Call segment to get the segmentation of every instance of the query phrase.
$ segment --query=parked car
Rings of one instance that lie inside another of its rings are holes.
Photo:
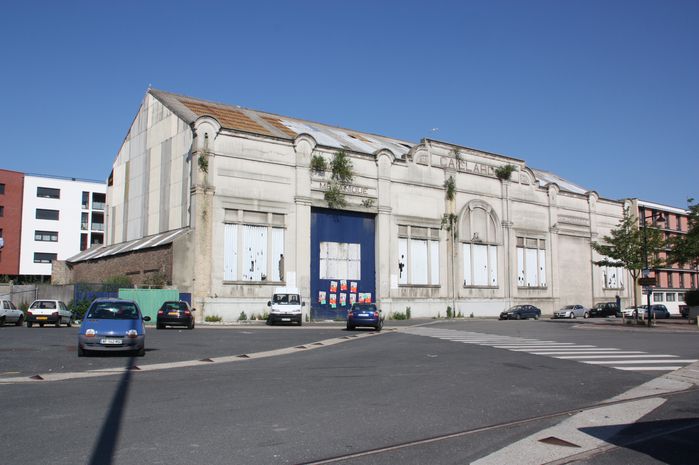
[[[603,317],[616,316],[618,311],[617,306],[615,302],[602,302],[604,303],[599,303],[589,310],[589,317]]]
[[[136,302],[129,300],[110,298],[97,298],[89,307],[81,324],[78,339],[78,356],[83,356],[92,351],[130,351],[135,353],[139,356],[145,355],[145,328],[144,321],[151,321],[149,316],[143,316]]]
[[[629,307],[624,310],[624,313],[627,318],[636,318],[636,314],[637,314],[644,319],[648,318],[649,314],[647,305],[642,305],[637,308]],[[651,309],[654,319],[670,319],[670,313],[664,304],[652,304]]]
[[[368,303],[354,303],[347,313],[347,330],[354,330],[357,326],[366,327],[373,327],[377,332],[382,330],[384,319],[379,308],[374,304]]]
[[[157,313],[156,322],[156,329],[162,329],[169,325],[172,326],[184,326],[190,329],[194,329],[195,325],[194,317],[192,313],[195,309],[191,308],[186,301],[167,301],[162,304]]]
[[[26,314],[26,324],[29,329],[35,323],[42,327],[46,324],[52,324],[59,328],[62,323],[71,328],[73,321],[73,315],[64,302],[59,300],[35,300],[29,307]]]
[[[500,320],[515,319],[517,320],[522,319],[532,318],[536,319],[540,318],[541,314],[541,310],[533,305],[515,305],[506,310],[501,313],[499,318]]]
[[[553,317],[554,319],[559,318],[569,318],[573,319],[577,317],[589,318],[589,309],[581,305],[577,304],[575,305],[568,305],[563,307],[559,310],[554,312]]]
[[[8,323],[12,323],[17,326],[21,326],[24,320],[24,312],[16,307],[10,300],[0,300],[0,326],[3,326]]]

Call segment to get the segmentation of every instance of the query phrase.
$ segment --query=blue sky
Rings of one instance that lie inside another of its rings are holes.
[[[4,3],[0,17],[1,70],[0,75],[0,169],[104,180],[149,84],[159,89],[414,141],[428,137],[526,160],[528,166],[548,170],[612,199],[635,197],[685,208],[687,197],[699,198],[699,0],[674,0],[382,1],[177,2],[29,1]]]

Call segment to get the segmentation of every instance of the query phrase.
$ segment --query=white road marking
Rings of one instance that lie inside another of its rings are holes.
[[[625,364],[633,364],[656,363],[667,363],[669,360],[663,359],[661,360],[615,360],[611,361],[607,360],[601,361],[583,361],[583,363],[592,364],[618,364],[616,363]],[[697,361],[696,359],[684,359],[680,360],[674,359],[670,362],[677,363],[693,363]]]
[[[657,355],[645,354],[641,355],[635,354],[637,355],[582,355],[560,356],[556,356],[553,358],[564,359],[585,359],[618,358],[676,358],[676,355],[663,355],[665,354]]]

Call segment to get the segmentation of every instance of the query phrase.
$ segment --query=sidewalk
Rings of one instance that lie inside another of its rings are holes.
[[[681,318],[659,319],[653,321],[653,326],[649,328],[646,321],[642,322],[646,324],[634,324],[632,319],[625,319],[626,323],[620,318],[610,318],[591,318],[583,320],[576,319],[576,327],[583,329],[597,329],[607,327],[610,329],[648,331],[647,330],[669,332],[694,332],[699,333],[699,329],[696,323],[690,323],[687,319]],[[632,324],[627,322],[632,320]]]

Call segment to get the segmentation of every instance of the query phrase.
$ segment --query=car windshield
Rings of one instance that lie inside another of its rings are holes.
[[[376,311],[376,305],[372,304],[353,304],[352,309],[352,310],[359,311]]]
[[[182,302],[166,302],[162,305],[161,309],[166,310],[185,310],[188,308],[187,307],[186,303]]]
[[[274,303],[282,305],[299,305],[299,295],[295,294],[274,294]]]
[[[562,308],[566,310],[573,309],[576,307],[574,305],[569,305]]]
[[[508,311],[513,311],[518,310],[522,307],[518,306],[513,306],[509,308]]]
[[[33,302],[30,308],[33,309],[55,309],[56,307],[56,303],[52,301],[37,301]]]
[[[91,306],[86,317],[90,319],[138,319],[138,310],[134,303],[130,302],[98,302]]]

